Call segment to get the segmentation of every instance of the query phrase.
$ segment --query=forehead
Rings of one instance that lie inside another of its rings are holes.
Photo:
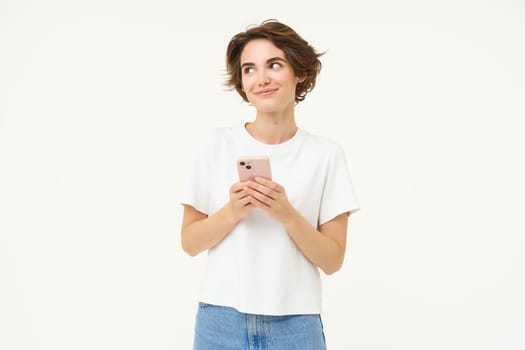
[[[240,64],[249,63],[254,63],[254,64],[267,62],[265,61],[270,58],[279,57],[286,60],[284,52],[273,44],[270,40],[264,39],[255,39],[248,42],[245,46],[241,54],[240,60]]]

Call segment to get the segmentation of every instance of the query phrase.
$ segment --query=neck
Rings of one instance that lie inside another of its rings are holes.
[[[295,121],[293,110],[286,112],[277,112],[267,113],[258,111],[254,122],[248,123],[246,125],[247,131],[256,139],[261,142],[268,144],[279,144],[285,142],[293,137],[297,131],[297,127]]]

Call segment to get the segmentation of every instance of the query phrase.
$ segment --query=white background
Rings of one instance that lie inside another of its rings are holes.
[[[253,119],[253,110],[223,86],[225,45],[233,35],[270,17],[290,25],[320,51],[326,51],[317,87],[295,110],[299,127],[342,142],[362,209],[350,219],[348,253],[342,270],[324,279],[324,323],[329,349],[405,349],[525,349],[525,260],[523,253],[525,246],[525,120],[525,9],[522,1],[341,1],[253,2],[101,1],[0,1],[0,349],[118,349],[191,349],[198,288],[207,259],[204,253],[193,259],[182,252],[179,239],[181,209],[177,200],[197,140],[211,127],[234,125]]]

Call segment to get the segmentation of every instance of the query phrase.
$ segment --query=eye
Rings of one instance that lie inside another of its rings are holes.
[[[273,62],[270,64],[270,68],[273,69],[277,69],[282,67],[281,63],[277,62]]]
[[[254,72],[254,68],[252,67],[246,67],[243,69],[243,73],[246,74],[250,74]]]

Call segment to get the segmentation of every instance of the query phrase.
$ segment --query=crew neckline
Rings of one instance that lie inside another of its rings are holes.
[[[289,139],[281,143],[275,144],[267,144],[258,140],[251,135],[246,128],[246,122],[239,127],[240,133],[244,140],[250,144],[260,149],[272,154],[280,153],[285,152],[296,145],[303,138],[305,133],[302,129],[298,127],[294,135]]]

